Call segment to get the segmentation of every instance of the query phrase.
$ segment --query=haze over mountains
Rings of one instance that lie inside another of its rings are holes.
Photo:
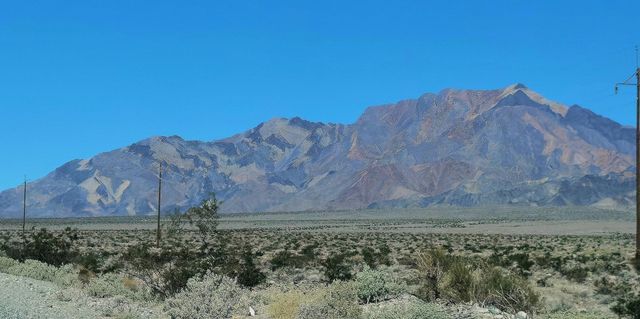
[[[155,212],[157,197],[157,161],[166,163],[163,188],[163,212],[194,205],[213,191],[224,203],[221,210],[229,212],[285,211],[395,207],[423,207],[435,205],[588,205],[612,208],[633,205],[635,198],[635,130],[621,125],[579,106],[568,107],[549,100],[520,84],[515,84],[503,89],[489,90],[445,90],[392,104],[368,108],[355,123],[349,125],[313,122],[298,118],[269,120],[245,132],[217,141],[187,141],[177,136],[149,138],[126,147],[97,155],[89,159],[71,161],[29,185],[28,209],[31,216],[82,216],[145,215]],[[0,217],[22,216],[22,188],[14,188],[0,193]]]

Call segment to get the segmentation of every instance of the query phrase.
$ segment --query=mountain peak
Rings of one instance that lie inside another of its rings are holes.
[[[560,103],[548,99],[536,92],[530,89],[525,85],[521,83],[514,83],[514,84],[507,86],[499,96],[496,105],[502,105],[508,102],[524,102],[525,99],[539,105],[548,107],[553,112],[564,117],[567,113],[568,107]],[[503,101],[506,97],[509,101]],[[510,101],[514,99],[518,101]]]
[[[528,90],[528,87],[525,85],[521,83],[515,83],[511,85],[509,85],[506,89],[505,87],[505,91],[513,91],[523,89]]]

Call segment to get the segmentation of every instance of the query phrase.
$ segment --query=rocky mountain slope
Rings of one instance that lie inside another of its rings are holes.
[[[549,100],[520,84],[515,84],[503,89],[491,90],[445,90],[392,104],[368,108],[355,123],[349,125],[311,122],[298,118],[269,120],[246,132],[218,141],[187,141],[177,136],[149,138],[126,147],[97,155],[89,159],[70,161],[43,178],[29,184],[29,211],[32,216],[139,215],[154,213],[157,197],[157,162],[162,161],[166,166],[163,188],[164,211],[191,206],[213,191],[224,202],[223,212],[279,211],[446,205],[592,205],[610,207],[631,205],[634,199],[635,131],[579,106],[568,107]],[[21,215],[21,188],[0,192],[0,216],[11,217]]]

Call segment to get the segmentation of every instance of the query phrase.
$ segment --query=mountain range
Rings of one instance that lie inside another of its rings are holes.
[[[635,128],[626,127],[577,105],[569,107],[547,99],[519,83],[502,89],[490,90],[463,90],[449,89],[392,104],[368,107],[353,125],[313,122],[298,118],[275,118],[237,135],[214,141],[189,141],[176,136],[152,137],[122,148],[99,154],[91,158],[72,160],[42,178],[28,184],[28,212],[35,217],[138,215],[153,214],[156,209],[159,162],[164,164],[162,196],[164,213],[193,206],[213,192],[222,202],[222,212],[239,212],[333,210],[396,207],[424,207],[438,205],[472,206],[485,205],[572,205],[614,208],[635,204]],[[22,215],[22,187],[0,192],[0,217],[16,217]]]

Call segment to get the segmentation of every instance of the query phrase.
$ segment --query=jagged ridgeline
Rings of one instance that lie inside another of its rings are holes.
[[[568,107],[549,100],[520,84],[494,90],[446,90],[393,104],[369,107],[355,123],[346,125],[311,122],[298,118],[269,120],[248,131],[217,141],[186,141],[177,136],[149,138],[126,147],[97,155],[89,159],[71,161],[42,178],[29,184],[29,212],[31,216],[83,216],[144,215],[155,212],[157,185],[154,164],[160,160],[166,162],[163,189],[163,211],[196,205],[213,191],[223,203],[222,212],[286,211],[394,207],[420,207],[436,205],[588,205],[613,208],[631,205],[634,200],[635,130],[621,125],[579,106]],[[0,217],[21,217],[21,188],[0,192]]]

